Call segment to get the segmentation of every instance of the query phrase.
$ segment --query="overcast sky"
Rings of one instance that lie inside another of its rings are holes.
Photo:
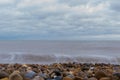
[[[120,0],[0,0],[0,40],[120,40]]]

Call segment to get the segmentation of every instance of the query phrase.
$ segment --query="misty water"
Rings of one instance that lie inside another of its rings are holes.
[[[45,63],[50,64],[48,63],[63,62],[70,62],[93,63],[105,63],[120,64],[120,41],[47,41],[31,40],[13,41],[15,40],[11,41],[0,41],[0,63]]]

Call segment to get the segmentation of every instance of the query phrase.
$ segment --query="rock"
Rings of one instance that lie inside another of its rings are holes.
[[[101,80],[112,80],[108,77],[103,77],[101,78],[99,79]]]
[[[95,76],[98,80],[103,77],[107,77],[107,74],[103,71],[97,71],[95,74]]]

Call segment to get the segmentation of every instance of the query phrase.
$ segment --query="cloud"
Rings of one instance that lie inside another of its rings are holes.
[[[117,0],[113,2],[112,0],[107,0],[103,1],[99,0],[75,0],[77,1],[71,0],[24,0],[3,0],[5,1],[0,1],[0,4],[2,4],[2,7],[0,7],[1,11],[0,12],[0,20],[1,18],[0,25],[0,36],[4,36],[2,37],[0,37],[1,40],[3,38],[8,39],[11,35],[11,39],[54,39],[52,40],[57,39],[71,39],[75,40],[78,39],[78,40],[83,38],[84,39],[88,39],[83,37],[87,37],[90,39],[105,39],[108,35],[112,35],[112,37],[113,37],[120,34],[120,30],[119,26],[120,26],[119,22],[120,18],[119,13],[119,6],[120,5],[116,4],[120,2]],[[102,36],[100,37],[96,37],[101,35],[105,35],[106,37]],[[10,5],[5,5],[8,4]]]
[[[84,36],[80,37],[84,40],[89,40],[90,36],[91,38],[91,40],[120,40],[120,35],[118,34],[106,34],[108,35],[104,34],[102,35],[98,35],[86,36]]]
[[[14,2],[16,0],[0,0],[0,4],[2,5],[6,4],[10,4]]]
[[[111,9],[117,12],[120,12],[120,4],[119,6],[120,1],[119,0],[113,1],[112,0],[109,2],[111,6],[110,7]]]

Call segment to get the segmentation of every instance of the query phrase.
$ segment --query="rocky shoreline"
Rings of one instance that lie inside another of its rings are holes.
[[[18,63],[14,64],[0,64],[0,80],[120,80],[120,65],[114,64],[97,63],[94,64],[90,63],[86,63],[70,62],[68,63],[61,63],[45,64],[16,64]]]

